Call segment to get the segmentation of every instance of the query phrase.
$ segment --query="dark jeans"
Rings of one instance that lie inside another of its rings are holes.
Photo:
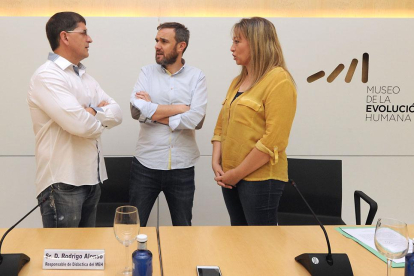
[[[231,189],[222,188],[222,190],[226,206],[229,213],[232,226],[259,225],[277,225],[277,211],[280,199],[282,195],[285,184],[285,182],[271,179],[272,180],[258,181],[246,181],[242,180],[237,184],[235,188]]]
[[[40,209],[44,228],[55,228],[78,227],[95,227],[97,206],[101,193],[100,184],[94,185],[75,186],[62,183],[55,183],[50,186],[40,193],[37,198],[39,203],[44,198],[48,199],[40,206]]]
[[[173,226],[191,226],[192,212],[193,202],[195,189],[194,174],[194,167],[184,169],[166,170],[158,170],[150,169],[144,166],[135,158],[133,158],[131,168],[129,198],[130,196],[130,204],[137,207],[140,219],[140,223],[141,227],[145,227],[152,208],[156,199],[161,191],[163,191],[167,201],[171,216]]]

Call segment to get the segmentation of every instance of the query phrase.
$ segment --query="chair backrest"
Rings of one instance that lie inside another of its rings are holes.
[[[129,183],[131,163],[133,157],[104,157],[108,178],[101,186],[101,196],[97,212],[96,226],[101,227],[109,227],[113,226],[113,221],[116,208],[120,206],[129,204]]]
[[[319,216],[336,217],[341,221],[342,195],[342,160],[325,160],[303,159],[298,159],[288,158],[288,170],[289,178],[295,181],[299,189],[314,211]],[[287,184],[279,204],[278,212],[282,213],[303,215],[310,215],[310,212],[298,193],[291,184]]]

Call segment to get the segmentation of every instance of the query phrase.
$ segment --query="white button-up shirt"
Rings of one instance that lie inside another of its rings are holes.
[[[29,106],[35,135],[35,153],[37,166],[36,181],[36,190],[38,194],[53,183],[61,182],[77,186],[84,185],[94,185],[107,179],[106,169],[102,154],[100,137],[105,128],[110,128],[122,123],[122,113],[119,105],[102,90],[96,80],[86,73],[83,65],[75,66],[64,58],[51,53],[48,61],[37,69],[30,81],[30,86],[27,97],[27,101]],[[97,113],[95,117],[85,110],[86,107],[96,107],[102,100],[110,103],[102,108],[96,108]]]
[[[194,166],[200,155],[195,138],[195,128],[203,119],[206,113],[207,101],[207,95],[206,80],[202,71],[194,67],[184,65],[178,72],[171,74],[160,65],[154,64],[142,68],[138,80],[135,85],[130,100],[132,105],[141,111],[141,116],[146,120],[140,120],[141,125],[135,156],[141,164],[148,168],[163,170],[188,168]],[[163,105],[185,104],[190,106],[190,110],[184,113],[169,117],[169,126],[150,121],[150,119],[157,109],[158,104]],[[135,98],[135,92],[144,91],[150,95],[152,103],[144,100]]]

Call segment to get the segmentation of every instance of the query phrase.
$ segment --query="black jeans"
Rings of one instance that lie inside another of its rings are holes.
[[[235,188],[231,189],[222,188],[222,190],[226,206],[229,213],[232,226],[259,225],[277,225],[277,211],[280,199],[282,195],[285,184],[286,183],[278,180],[269,179],[271,180],[259,181],[246,181],[242,180],[237,184]]]
[[[195,188],[194,175],[194,167],[182,169],[166,170],[158,170],[150,169],[144,166],[135,158],[133,158],[131,169],[129,194],[130,204],[137,207],[139,215],[141,227],[145,227],[147,223],[150,213],[156,199],[161,191],[163,191],[167,201],[171,216],[173,226],[191,226],[192,212],[193,203]]]

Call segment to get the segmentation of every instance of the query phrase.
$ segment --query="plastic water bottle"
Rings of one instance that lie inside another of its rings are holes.
[[[153,274],[152,259],[152,253],[147,248],[147,235],[143,234],[141,234],[137,236],[138,244],[138,249],[134,251],[132,255],[133,265],[133,276],[152,276]]]

